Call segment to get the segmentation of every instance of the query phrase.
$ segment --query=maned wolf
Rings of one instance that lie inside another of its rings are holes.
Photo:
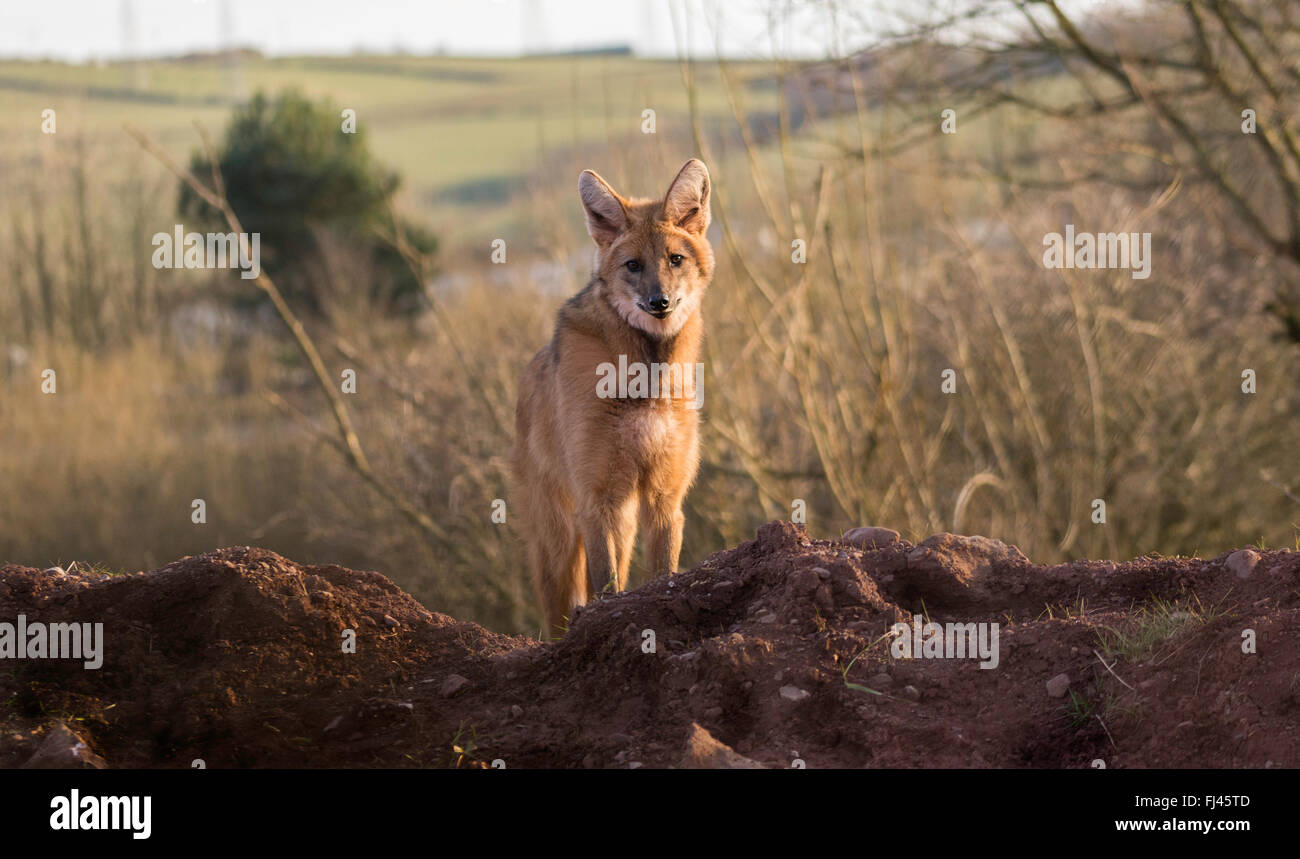
[[[700,305],[715,268],[712,250],[705,236],[710,220],[710,177],[702,161],[692,159],[683,166],[661,200],[625,199],[592,170],[582,172],[578,183],[588,231],[597,245],[592,279],[558,313],[553,339],[532,360],[521,380],[513,454],[512,516],[527,544],[531,576],[549,636],[563,635],[571,610],[609,587],[621,591],[626,582],[638,521],[647,532],[646,557],[654,575],[677,572],[684,518],[680,507],[698,468],[699,353],[703,329]],[[653,385],[648,393],[641,375],[648,370]],[[635,378],[624,387],[629,366]],[[609,376],[620,374],[617,390]]]

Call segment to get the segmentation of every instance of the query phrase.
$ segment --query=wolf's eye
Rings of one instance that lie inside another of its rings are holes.
[[[670,263],[674,268],[680,266],[684,258],[682,254],[671,254],[669,257]]]
[[[624,264],[630,272],[638,272],[641,270],[642,266],[639,260],[630,260]]]

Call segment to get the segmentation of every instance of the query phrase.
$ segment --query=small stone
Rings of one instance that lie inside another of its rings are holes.
[[[391,627],[396,627],[400,626],[400,622],[395,619],[391,615],[385,614],[383,619],[386,624]]]
[[[791,575],[790,579],[792,587],[796,593],[806,595],[811,594],[820,586],[820,581],[817,574],[814,569],[803,569],[797,571]]]
[[[461,692],[471,682],[461,675],[451,674],[443,683],[440,689],[440,693],[443,698],[450,698]]]
[[[893,685],[893,678],[887,673],[882,672],[867,678],[867,684],[869,687],[877,690],[889,687]]]
[[[779,689],[781,697],[787,700],[797,702],[805,700],[810,697],[810,693],[804,690],[794,686],[784,686]]]
[[[1240,578],[1244,579],[1249,577],[1260,560],[1260,555],[1255,551],[1248,549],[1236,551],[1229,555],[1226,562],[1227,567]]]
[[[908,685],[902,690],[905,697],[906,697],[913,701],[919,701],[921,697],[921,692],[914,686]]]
[[[21,768],[28,769],[65,769],[69,768],[96,769],[108,769],[108,763],[90,748],[83,738],[73,731],[65,724],[60,722],[49,729],[32,757],[23,764]]]
[[[514,704],[516,705],[512,705],[510,711],[513,718],[517,719],[522,717],[524,713],[523,709],[520,705]]]
[[[763,769],[762,765],[717,740],[704,728],[697,723],[692,723],[688,733],[682,758],[678,767],[685,769]]]
[[[1067,673],[1062,673],[1055,676],[1046,682],[1046,687],[1048,695],[1053,698],[1060,698],[1064,697],[1069,687],[1070,681]]]
[[[60,566],[54,566],[47,568],[43,571],[45,575],[60,576],[65,575],[65,570]]]
[[[863,549],[879,548],[887,546],[900,540],[900,534],[892,529],[881,527],[865,526],[851,529],[843,533],[841,540],[845,542]]]

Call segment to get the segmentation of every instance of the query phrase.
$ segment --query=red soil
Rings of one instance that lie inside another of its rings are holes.
[[[7,566],[0,570],[0,620],[104,622],[104,665],[87,671],[78,660],[0,660],[0,766],[106,765],[117,767],[290,767],[490,766],[551,767],[807,766],[812,767],[1087,767],[1099,759],[1109,767],[1300,767],[1300,552],[1248,551],[1207,560],[1161,557],[1040,567],[998,541],[949,535],[864,550],[842,541],[811,540],[800,526],[776,521],[760,528],[757,539],[714,555],[691,571],[601,601],[580,612],[562,641],[547,643],[495,633],[427,610],[379,573],[302,566],[263,549],[237,547],[183,559],[153,572],[111,577]],[[937,622],[999,623],[1000,664],[986,671],[971,659],[893,659],[887,631],[915,613]],[[356,653],[342,652],[344,629],[356,630]],[[1254,630],[1256,653],[1243,653],[1243,630]],[[1111,629],[1127,632],[1135,641],[1116,647]]]

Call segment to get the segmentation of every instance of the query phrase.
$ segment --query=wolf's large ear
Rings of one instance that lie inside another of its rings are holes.
[[[664,200],[664,219],[690,232],[704,234],[710,223],[710,178],[706,167],[699,159],[692,159],[683,166],[670,186]]]
[[[588,232],[598,245],[604,245],[613,241],[626,227],[627,218],[623,200],[606,181],[593,171],[585,169],[579,177],[579,191],[585,213]]]

